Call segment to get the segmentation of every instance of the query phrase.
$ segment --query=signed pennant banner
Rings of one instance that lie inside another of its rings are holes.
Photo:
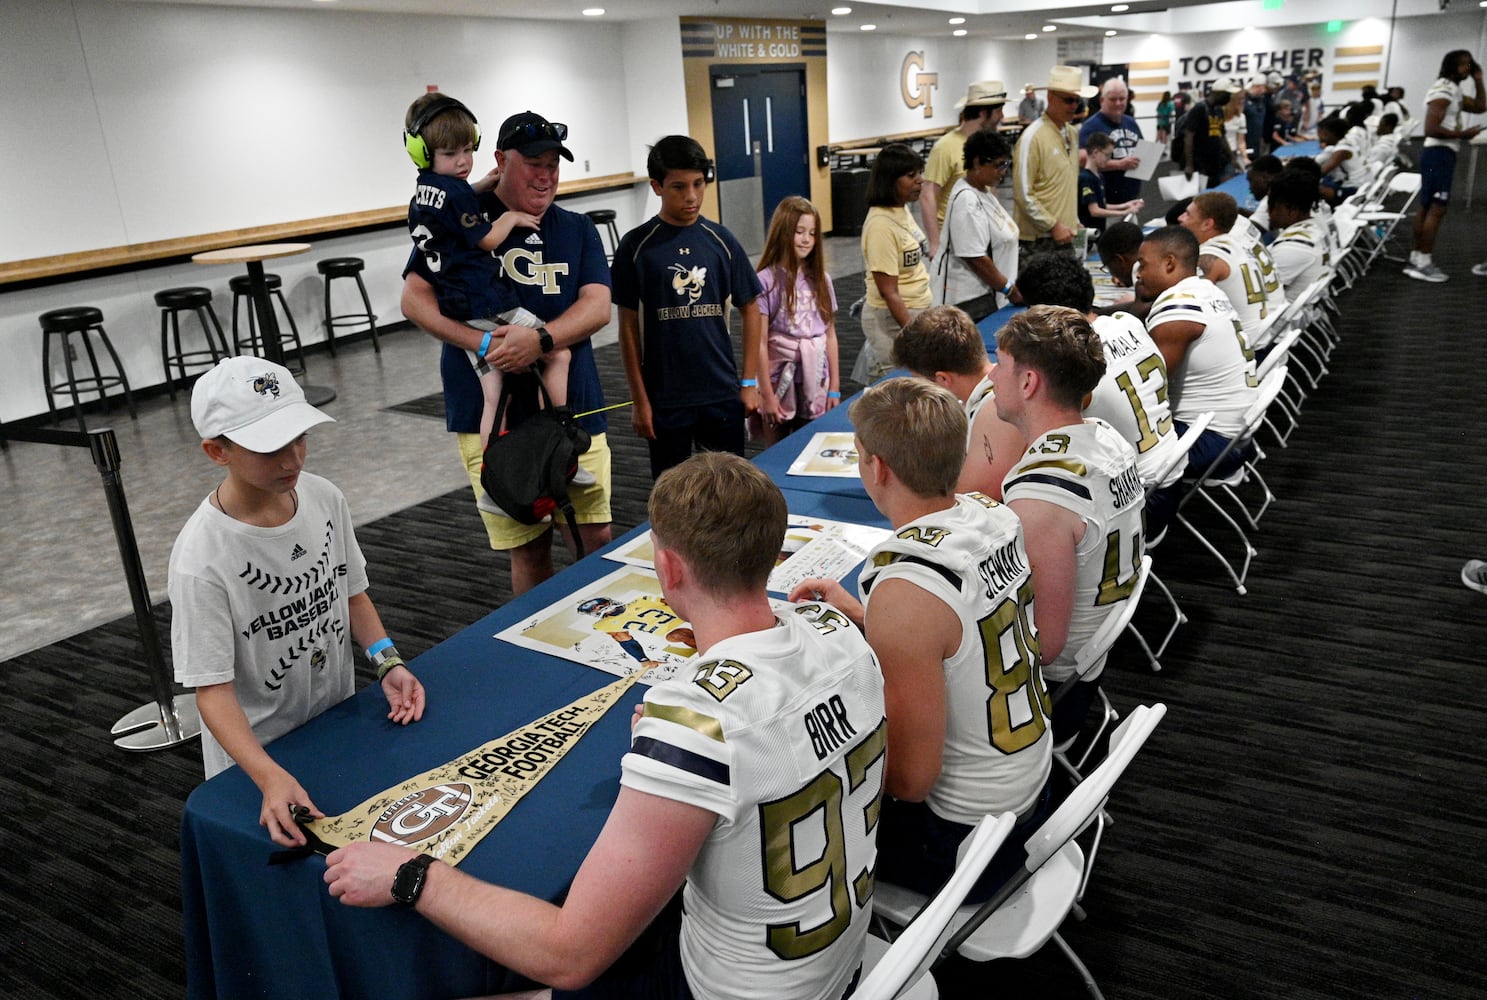
[[[644,673],[637,671],[526,725],[375,796],[341,815],[313,820],[305,826],[330,849],[361,840],[386,842],[413,848],[454,866],[519,802]]]

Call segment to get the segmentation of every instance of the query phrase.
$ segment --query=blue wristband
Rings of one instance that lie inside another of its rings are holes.
[[[1014,282],[1009,280],[1006,285],[1002,288],[1001,292],[1004,296],[1008,295],[1014,286]]]
[[[741,388],[757,387],[757,379],[741,379],[739,384]]]
[[[484,359],[489,348],[492,338],[492,331],[486,331],[482,339],[478,352],[480,357]]]
[[[827,397],[833,399],[841,399],[841,391],[827,391]]]
[[[370,659],[383,650],[392,647],[393,643],[390,638],[386,637],[374,643],[365,650],[366,655]]]

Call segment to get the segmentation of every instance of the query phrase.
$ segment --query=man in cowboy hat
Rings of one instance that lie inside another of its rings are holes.
[[[923,228],[928,240],[931,259],[938,253],[938,241],[951,188],[965,172],[963,154],[966,137],[979,130],[995,130],[1002,121],[1007,97],[1005,85],[999,79],[972,82],[966,96],[955,105],[959,113],[959,124],[940,138],[932,148],[925,168],[919,201]]]
[[[1044,114],[1025,130],[1017,145],[1014,172],[1014,218],[1018,225],[1022,255],[1071,247],[1077,225],[1078,132],[1070,124],[1084,102],[1098,92],[1096,87],[1085,84],[1083,71],[1076,66],[1053,66],[1047,87],[1048,101]]]

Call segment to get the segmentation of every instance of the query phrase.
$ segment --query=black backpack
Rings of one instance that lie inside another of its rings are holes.
[[[540,407],[502,434],[492,433],[484,453],[480,477],[482,486],[494,502],[512,518],[524,524],[538,524],[556,511],[562,511],[572,533],[577,558],[585,554],[567,487],[578,467],[578,456],[589,449],[590,437],[567,407],[554,407],[540,379],[535,379]],[[513,384],[523,382],[521,378],[506,377],[498,404],[494,425],[498,429],[504,421],[512,398]]]

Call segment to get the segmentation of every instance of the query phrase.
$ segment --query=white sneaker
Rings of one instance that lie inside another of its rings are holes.
[[[1407,276],[1417,280],[1433,283],[1442,283],[1449,280],[1448,276],[1432,263],[1428,265],[1420,266],[1411,265],[1404,268],[1403,273]]]
[[[597,481],[593,473],[583,468],[580,463],[577,470],[570,480],[573,485],[586,487],[595,485]]]
[[[1471,589],[1487,594],[1487,561],[1474,559],[1466,562],[1463,567],[1461,573],[1462,582]]]
[[[1472,267],[1472,272],[1474,275],[1487,277],[1487,261],[1485,261]]]

